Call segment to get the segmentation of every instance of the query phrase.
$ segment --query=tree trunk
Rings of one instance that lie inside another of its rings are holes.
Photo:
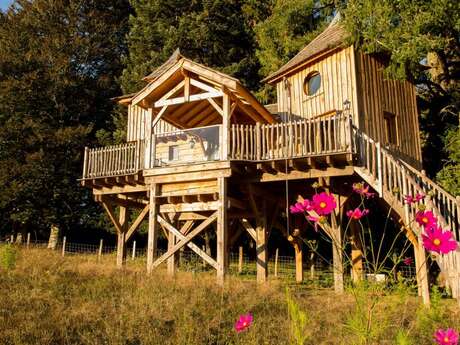
[[[52,225],[51,225],[48,247],[46,248],[50,249],[55,250],[57,246],[60,231],[58,226],[54,224]]]

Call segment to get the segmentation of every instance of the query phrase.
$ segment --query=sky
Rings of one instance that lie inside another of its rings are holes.
[[[5,10],[13,1],[14,0],[0,0],[0,9]]]

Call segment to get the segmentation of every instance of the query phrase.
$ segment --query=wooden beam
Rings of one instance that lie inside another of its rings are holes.
[[[128,221],[128,208],[121,206],[119,208],[119,223],[121,227],[121,231],[117,233],[118,238],[117,245],[117,255],[116,264],[117,268],[122,268],[126,261],[126,248],[125,239]]]
[[[148,239],[147,256],[147,273],[151,273],[154,267],[153,264],[157,249],[158,225],[157,221],[157,217],[159,212],[159,206],[157,203],[156,197],[158,193],[159,187],[158,185],[154,183],[149,188],[150,192],[149,215]]]
[[[227,203],[228,205],[227,196],[227,182],[226,178],[219,178],[218,181],[220,202],[219,203],[219,208],[217,212],[217,229],[216,227],[217,235],[217,264],[218,262],[217,277],[218,283],[223,284],[225,279],[227,267],[228,257],[228,248],[227,244],[228,240],[228,232]]]
[[[201,89],[204,91],[211,92],[215,92],[217,89],[211,86],[199,81],[195,79],[191,79],[191,84],[196,87]]]
[[[268,245],[267,236],[267,223],[266,206],[266,202],[264,199],[261,203],[261,208],[260,212],[256,218],[256,253],[257,257],[256,261],[257,267],[257,283],[266,283],[268,276],[268,252],[267,243]]]
[[[255,241],[257,241],[257,235],[255,230],[252,226],[247,219],[243,218],[241,218],[240,221],[243,227],[248,233],[252,238]]]
[[[154,262],[152,266],[157,267],[166,260],[177,251],[191,241],[194,237],[200,233],[207,227],[217,219],[217,211],[206,220],[199,225],[192,231],[182,240],[176,244],[169,250]]]
[[[198,246],[191,242],[188,242],[186,245],[210,265],[217,270],[218,269],[218,265],[216,261],[205,252],[198,247]],[[173,226],[164,220],[162,217],[158,216],[158,221],[167,229],[176,236],[179,240],[184,241],[186,238],[182,232],[178,230]]]
[[[159,121],[165,113],[168,108],[168,106],[166,105],[164,106],[163,106],[161,110],[156,114],[152,122],[152,128],[156,128],[155,127]]]
[[[117,233],[121,233],[123,230],[123,229],[119,222],[116,218],[111,205],[105,201],[102,201],[102,205],[109,217],[116,229]]]
[[[214,108],[220,115],[221,116],[223,116],[224,113],[222,108],[216,103],[214,99],[210,98],[207,99],[207,100]]]
[[[149,211],[150,206],[151,205],[147,204],[139,215],[129,229],[126,234],[125,238],[125,242],[127,242],[145,218]]]
[[[188,102],[200,101],[201,100],[212,98],[220,97],[222,96],[222,92],[216,90],[213,92],[207,92],[199,94],[190,95],[189,98]],[[166,105],[173,105],[185,103],[186,101],[184,96],[180,97],[159,101],[154,102],[154,107],[159,108],[157,107],[162,107]]]

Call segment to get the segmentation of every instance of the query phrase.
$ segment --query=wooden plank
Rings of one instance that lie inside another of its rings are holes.
[[[240,222],[248,233],[254,241],[257,241],[257,235],[255,230],[252,226],[247,219],[241,217]]]
[[[188,242],[186,245],[191,249],[199,256],[204,260],[210,265],[217,270],[218,266],[217,262],[204,251],[199,248],[198,246],[191,242]],[[178,230],[170,224],[164,220],[161,216],[158,216],[158,222],[161,224],[178,238],[182,241],[186,239],[182,232]],[[194,223],[190,223],[188,224],[192,224]]]
[[[129,229],[126,233],[125,238],[125,242],[127,242],[131,237],[133,233],[134,233],[145,218],[149,211],[150,206],[151,205],[147,204],[136,219]]]
[[[219,192],[219,207],[216,213],[217,221],[217,225],[216,229],[217,233],[217,261],[218,265],[217,274],[217,279],[220,284],[223,284],[225,279],[227,269],[228,255],[228,244],[227,246],[228,238],[228,232],[227,225],[228,227],[227,206],[227,180],[224,178],[218,178]]]
[[[212,98],[221,97],[223,96],[222,92],[216,90],[212,92],[207,92],[199,94],[190,95],[189,98],[188,102],[200,101],[201,100]],[[162,107],[166,105],[174,105],[181,104],[186,102],[186,100],[184,96],[180,97],[159,101],[154,102],[154,107],[159,108],[157,107]]]
[[[216,211],[206,220],[199,225],[187,235],[184,239],[180,241],[176,244],[167,252],[157,259],[153,264],[153,268],[157,267],[171,256],[181,248],[183,247],[216,220],[218,212]]]
[[[151,273],[154,267],[154,257],[156,256],[157,246],[157,241],[159,229],[158,225],[157,218],[159,211],[159,206],[157,202],[156,197],[158,193],[159,186],[154,183],[149,186],[150,197],[149,208],[149,218],[148,235],[147,258],[147,272]]]

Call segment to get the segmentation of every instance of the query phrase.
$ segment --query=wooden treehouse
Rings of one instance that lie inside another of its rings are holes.
[[[428,291],[425,254],[411,220],[416,210],[403,202],[403,195],[431,191],[432,197],[424,201],[452,231],[458,240],[460,215],[459,201],[429,179],[421,172],[421,148],[414,86],[410,83],[383,79],[385,59],[380,56],[364,54],[345,43],[346,34],[336,19],[329,27],[279,70],[266,78],[266,82],[276,86],[278,103],[264,106],[235,78],[189,60],[176,51],[162,66],[144,78],[146,86],[135,94],[119,97],[116,101],[128,107],[127,142],[121,145],[85,150],[82,185],[92,188],[96,200],[102,203],[118,233],[117,264],[123,265],[126,244],[144,219],[148,219],[147,268],[149,272],[166,261],[170,275],[175,271],[178,250],[187,246],[216,270],[218,279],[222,282],[227,271],[229,250],[242,233],[247,233],[256,242],[257,268],[257,282],[267,280],[268,239],[273,229],[283,232],[295,246],[298,265],[297,279],[302,280],[302,250],[296,238],[296,222],[291,220],[291,229],[285,225],[286,202],[291,203],[315,181],[338,198],[339,206],[332,219],[332,226],[322,229],[339,244],[345,242],[341,222],[349,193],[343,186],[350,182],[364,180],[376,190],[384,206],[391,206],[402,228],[414,246],[420,295],[427,297]],[[459,294],[459,252],[436,257],[455,296]],[[205,231],[216,231],[217,247],[211,253],[203,251],[195,242]],[[335,285],[337,292],[343,288],[343,259],[336,247],[333,251]],[[353,271],[356,275],[362,270],[361,247],[355,242],[352,247]],[[157,256],[157,238],[161,231],[168,240],[168,251]],[[141,210],[133,224],[128,224],[128,212],[135,209]],[[395,187],[402,192],[394,194]]]

